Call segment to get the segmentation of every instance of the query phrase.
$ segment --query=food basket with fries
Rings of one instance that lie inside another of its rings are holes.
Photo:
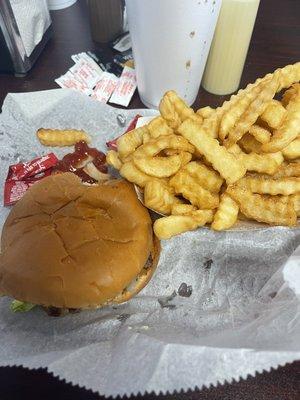
[[[300,232],[297,222],[300,211],[300,62],[277,70],[242,89],[219,107],[207,106],[194,111],[172,90],[163,95],[160,105],[160,116],[152,110],[119,110],[97,102],[75,92],[59,90],[22,94],[9,94],[5,100],[0,118],[0,139],[2,164],[0,179],[4,183],[9,165],[34,158],[50,151],[41,143],[57,137],[57,131],[68,132],[58,138],[65,145],[73,143],[73,137],[84,137],[102,152],[106,151],[106,143],[118,137],[116,149],[108,151],[107,158],[110,168],[135,185],[144,204],[155,212],[154,232],[162,240],[160,260],[153,277],[146,287],[129,302],[53,319],[35,307],[30,313],[12,314],[9,309],[9,299],[0,298],[0,365],[22,365],[29,368],[45,367],[56,376],[108,396],[119,396],[149,392],[164,393],[229,382],[299,359],[300,311],[299,250]],[[124,127],[119,126],[120,112],[128,125],[136,115],[154,116],[150,122],[124,134]],[[71,149],[54,146],[51,150],[60,160]],[[1,227],[9,210],[2,206],[0,215]],[[48,131],[38,131],[42,126]]]

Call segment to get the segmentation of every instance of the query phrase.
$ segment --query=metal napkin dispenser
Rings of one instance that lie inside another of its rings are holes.
[[[23,76],[30,70],[51,36],[52,36],[52,28],[50,15],[48,9],[46,0],[0,0],[0,73],[13,73],[18,76]]]

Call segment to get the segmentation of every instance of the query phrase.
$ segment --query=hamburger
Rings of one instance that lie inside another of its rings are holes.
[[[45,307],[49,310],[89,309],[127,301],[140,291],[150,279],[158,263],[160,244],[153,234],[151,219],[148,210],[138,201],[133,185],[123,180],[112,180],[94,185],[85,185],[74,173],[61,173],[45,178],[31,187],[12,209],[4,225],[1,238],[0,271],[0,293],[17,299],[20,305],[24,302]]]

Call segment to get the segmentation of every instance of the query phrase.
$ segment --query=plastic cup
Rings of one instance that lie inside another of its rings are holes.
[[[174,90],[190,105],[195,101],[199,88],[221,5],[221,0],[126,0],[127,13],[136,72],[138,89],[142,101],[147,107],[157,108],[160,100],[165,92],[169,90]]]

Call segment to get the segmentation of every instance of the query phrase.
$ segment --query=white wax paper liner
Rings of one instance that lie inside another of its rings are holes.
[[[50,319],[40,308],[24,314],[13,314],[9,309],[9,298],[0,299],[0,365],[21,365],[31,368],[45,367],[56,376],[108,396],[127,395],[154,391],[155,393],[207,386],[239,379],[300,358],[300,313],[299,250],[286,262],[300,242],[300,228],[269,227],[257,225],[235,231],[218,233],[203,228],[162,242],[161,259],[155,275],[147,287],[133,300],[123,305]],[[70,90],[59,89],[50,91],[7,95],[0,118],[0,136],[1,158],[0,181],[2,188],[9,164],[53,151],[60,157],[70,150],[45,148],[36,139],[35,132],[39,127],[84,129],[93,137],[92,144],[105,151],[105,142],[121,134],[125,130],[117,123],[117,114],[125,114],[128,123],[137,112],[145,116],[155,114],[150,110],[120,110],[100,103]],[[177,292],[183,282],[192,287],[191,297],[181,297]],[[9,210],[2,207],[0,214],[1,227]]]

